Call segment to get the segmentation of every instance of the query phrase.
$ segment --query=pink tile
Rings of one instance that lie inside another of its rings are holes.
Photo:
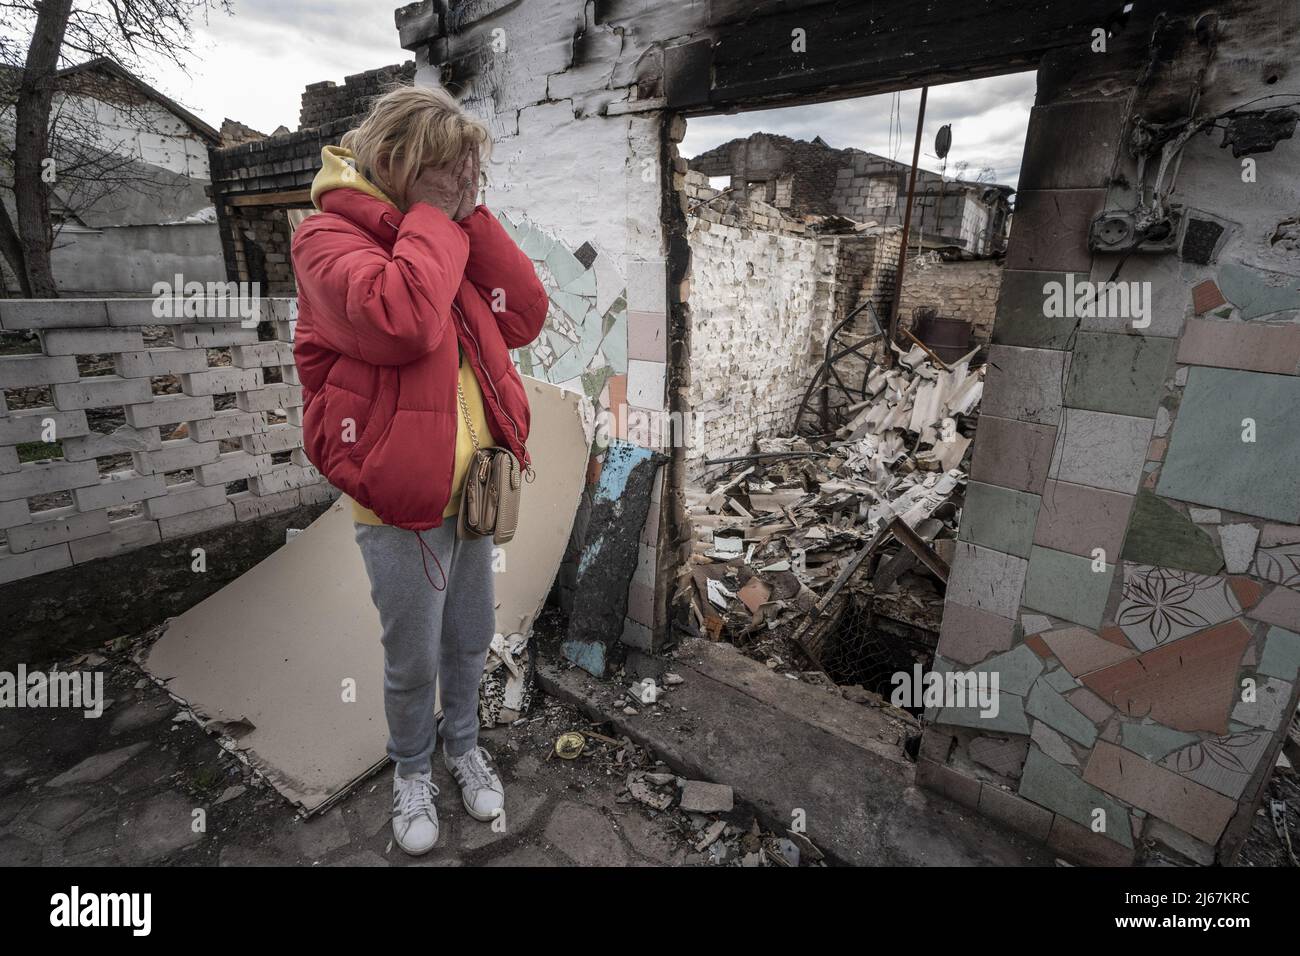
[[[627,323],[628,347],[627,355],[629,359],[634,359],[658,362],[666,362],[667,358],[666,337],[667,321],[665,313],[629,311]]]
[[[961,664],[970,665],[978,663],[990,655],[1010,649],[1014,640],[1015,622],[991,613],[949,601],[945,604],[937,649],[937,653],[944,658]]]
[[[1067,701],[1097,725],[1103,725],[1114,713],[1114,709],[1085,687],[1079,687],[1065,694]]]
[[[1247,613],[1249,617],[1295,631],[1300,631],[1300,592],[1280,585],[1276,587]]]
[[[1094,548],[1103,548],[1108,562],[1112,564],[1121,551],[1133,496],[1066,482],[1048,480],[1044,487],[1034,537],[1034,544],[1090,558]]]
[[[1266,325],[1254,322],[1231,322],[1190,318],[1186,322],[1177,357],[1177,363],[1295,375],[1300,358],[1300,325]]]
[[[1042,636],[1054,655],[1074,677],[1079,677],[1131,658],[1138,653],[1135,649],[1121,647],[1081,627],[1072,627],[1046,633]]]
[[[1190,732],[1200,730],[1221,734],[1228,733],[1228,716],[1235,700],[1237,668],[1251,633],[1240,620],[1233,620],[1161,646],[1082,677],[1083,683],[1105,701],[1129,716],[1151,718],[1170,727]]]
[[[1153,763],[1125,749],[1100,740],[1094,748],[1083,775],[1085,781],[1114,796],[1151,814],[1209,844],[1215,844],[1237,807],[1236,801]]]

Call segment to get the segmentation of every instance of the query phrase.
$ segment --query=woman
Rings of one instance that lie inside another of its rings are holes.
[[[312,201],[320,211],[299,226],[292,245],[299,309],[294,352],[304,393],[304,447],[311,462],[351,499],[357,538],[383,628],[385,706],[393,771],[393,833],[398,846],[414,856],[431,850],[439,835],[430,760],[441,734],[446,766],[460,786],[465,807],[476,820],[493,820],[504,808],[503,788],[478,740],[478,689],[494,627],[491,538],[457,538],[455,517],[473,445],[507,447],[526,470],[529,403],[508,352],[537,338],[548,308],[547,296],[531,264],[484,205],[476,205],[480,160],[491,146],[487,130],[443,91],[417,87],[397,90],[380,98],[360,126],[323,151],[323,168],[312,184]],[[435,726],[435,687],[439,687],[443,719]]]

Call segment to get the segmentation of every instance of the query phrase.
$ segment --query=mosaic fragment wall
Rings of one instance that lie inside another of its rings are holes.
[[[1086,245],[1089,224],[1099,211],[1131,205],[1138,171],[1125,146],[1134,114],[1158,121],[1174,119],[1204,48],[1187,40],[1195,18],[1178,20],[1180,54],[1156,70],[1147,89],[1131,81],[1144,64],[1145,42],[1088,63],[1086,53],[1052,58],[1042,68],[999,309],[959,551],[950,583],[935,669],[997,673],[1001,691],[996,718],[967,709],[932,711],[918,774],[924,783],[1046,841],[1064,855],[1089,862],[1127,863],[1151,853],[1205,864],[1233,856],[1295,707],[1300,645],[1300,432],[1293,421],[1300,393],[1300,249],[1294,241],[1294,210],[1300,207],[1300,142],[1285,140],[1247,165],[1221,146],[1222,132],[1195,135],[1186,145],[1170,200],[1185,214],[1186,226],[1167,251],[1095,257]],[[1219,12],[1217,44],[1197,115],[1212,115],[1277,90],[1272,62],[1293,62],[1300,42],[1280,27],[1292,14],[1280,3],[1252,2]],[[1107,280],[1118,267],[1120,280],[1147,284],[1152,309],[1139,317],[1046,316],[1044,294],[1051,281]],[[1260,50],[1263,35],[1283,37],[1275,48]]]

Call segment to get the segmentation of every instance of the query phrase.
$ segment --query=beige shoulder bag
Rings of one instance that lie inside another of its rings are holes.
[[[491,536],[496,544],[504,544],[512,539],[517,529],[521,497],[522,477],[517,458],[506,448],[481,448],[474,429],[465,397],[458,376],[457,387],[459,405],[474,448],[462,491],[457,526],[458,537],[470,538]]]

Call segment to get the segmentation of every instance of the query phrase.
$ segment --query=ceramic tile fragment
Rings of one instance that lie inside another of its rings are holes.
[[[1300,443],[1288,439],[1295,434],[1295,409],[1300,406],[1300,377],[1197,367],[1190,372],[1157,488],[1161,496],[1290,523],[1300,522],[1300,483],[1295,477],[1300,470]]]
[[[1025,636],[1036,634],[1049,629],[1052,627],[1050,619],[1043,615],[1029,613],[1021,614],[1022,631]]]
[[[1028,607],[1089,627],[1097,627],[1101,623],[1115,570],[1114,565],[1107,561],[1100,571],[1093,571],[1093,563],[1090,559],[1034,545],[1031,551],[1024,585],[1024,604]]]
[[[1261,731],[1244,731],[1195,741],[1169,754],[1161,761],[1161,765],[1217,792],[1236,799],[1241,796],[1247,783],[1271,743],[1271,734]]]
[[[1101,725],[1107,721],[1114,712],[1114,709],[1085,686],[1065,693],[1067,701],[1096,724]]]
[[[974,480],[1036,494],[1041,492],[1050,466],[1056,433],[1056,427],[981,415],[978,436],[975,441],[970,478]]]
[[[1226,578],[1196,574],[1176,569],[1126,564],[1120,603],[1116,611],[1116,621],[1134,646],[1141,650],[1148,650],[1236,616],[1241,610]]]
[[[1011,647],[1014,641],[1015,621],[952,601],[945,602],[937,651],[945,657],[964,665],[976,664],[992,654],[1004,651]]]
[[[1250,610],[1249,618],[1280,626],[1300,633],[1300,591],[1277,585],[1261,601]]]
[[[1300,360],[1300,325],[1264,325],[1247,322],[1232,322],[1198,319],[1188,319],[1176,360],[1185,365],[1206,366],[1293,375]]]
[[[1027,558],[1032,543],[1039,505],[1039,496],[971,480],[967,485],[965,502],[959,524],[959,539],[992,549]]]
[[[1148,418],[1072,408],[1066,408],[1064,412],[1049,474],[1051,478],[1128,494],[1136,493],[1152,431],[1153,421]]]
[[[1065,401],[1071,408],[1082,409],[1148,418],[1154,415],[1173,355],[1175,341],[1170,338],[1118,333],[1079,332],[1071,360]]]
[[[1023,558],[980,547],[964,542],[958,542],[946,594],[947,602],[960,604],[1013,620],[1018,612],[1028,562]]]
[[[1115,800],[1042,753],[1031,748],[1025,762],[1018,791],[1021,796],[1049,809],[1082,826],[1091,829],[1097,809],[1104,811],[1106,823],[1105,836],[1127,847],[1133,846],[1128,810]]]
[[[1300,634],[1273,625],[1266,634],[1264,648],[1256,668],[1259,673],[1289,681],[1295,681],[1300,665]]]
[[[1001,693],[998,696],[998,706],[996,715],[986,715],[979,707],[947,708],[940,709],[934,719],[935,723],[974,728],[985,732],[996,733],[1029,734],[1029,728],[1024,713],[1023,698],[1010,694]]]
[[[1218,530],[1226,570],[1230,573],[1243,573],[1249,569],[1259,535],[1259,529],[1251,524],[1222,524]],[[1300,558],[1300,548],[1297,548],[1297,558]],[[1300,571],[1297,571],[1297,580],[1300,580]]]
[[[1058,692],[1050,687],[1045,681],[1040,680],[1033,686],[1025,705],[1025,712],[1086,747],[1092,746],[1097,737],[1096,727]]]
[[[1286,544],[1274,547],[1262,548],[1256,553],[1254,563],[1254,573],[1259,577],[1293,588],[1300,588],[1300,544]]]
[[[1023,737],[1004,738],[978,737],[970,741],[967,751],[971,759],[1001,775],[1013,779],[1018,778],[1028,750],[1028,740]]]
[[[1111,743],[1100,741],[1094,750],[1084,771],[1084,780],[1134,806],[1142,809],[1208,843],[1215,843],[1236,810],[1236,802]]]
[[[1063,694],[1070,690],[1080,686],[1077,680],[1064,668],[1059,668],[1044,676],[1044,681],[1055,690]]]
[[[1233,719],[1250,727],[1263,727],[1270,731],[1277,730],[1281,725],[1283,718],[1290,715],[1289,701],[1293,685],[1286,681],[1270,677],[1256,682],[1254,700],[1238,700],[1230,713]],[[1245,695],[1244,688],[1240,694]]]
[[[1049,479],[1045,484],[1033,537],[1033,544],[1090,558],[1094,548],[1100,548],[1105,552],[1108,562],[1113,563],[1123,545],[1133,499],[1128,495]]]
[[[987,374],[981,413],[1003,418],[1050,425],[1057,424],[1061,411],[1065,361],[1068,353],[1059,350],[1022,348],[994,344],[989,350]]]
[[[1242,319],[1252,319],[1278,312],[1300,309],[1300,278],[1256,269],[1230,262],[1220,267],[1218,284],[1223,294],[1239,311]]]
[[[1123,746],[1151,760],[1159,761],[1174,751],[1200,741],[1196,735],[1174,730],[1153,722],[1125,722],[1121,728],[1121,742]]]
[[[1031,736],[1032,740],[1044,754],[1056,762],[1069,767],[1079,767],[1078,759],[1064,737],[1040,720],[1035,720],[1032,725]]]
[[[1130,717],[1146,717],[1172,728],[1185,731],[1206,731],[1219,734],[1227,733],[1227,716],[1237,692],[1237,665],[1250,638],[1250,631],[1239,621],[1230,621],[1143,653],[1085,676],[1082,682],[1105,701]]]
[[[1104,639],[1081,627],[1073,627],[1049,632],[1042,635],[1055,657],[1075,676],[1079,677],[1134,656],[1138,653],[1134,648],[1124,648]]]
[[[1208,532],[1194,524],[1170,503],[1144,488],[1138,492],[1123,547],[1123,558],[1128,561],[1180,569],[1205,574],[1215,574],[1223,568],[1223,557],[1215,541]]]

